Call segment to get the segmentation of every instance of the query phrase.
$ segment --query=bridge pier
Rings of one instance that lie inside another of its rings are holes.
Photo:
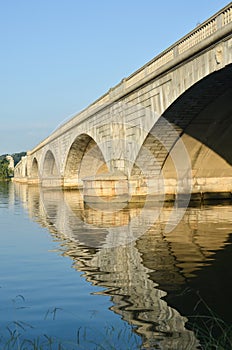
[[[165,180],[160,177],[143,178],[139,176],[134,176],[129,178],[125,175],[119,172],[114,174],[102,174],[97,176],[89,177],[83,179],[83,199],[85,203],[113,202],[117,203],[142,202],[148,201],[150,202],[154,201],[162,202],[166,200],[174,200],[178,191],[184,194],[189,194],[189,185],[187,189],[184,183],[178,186],[176,179],[171,179]]]
[[[40,183],[40,179],[38,177],[32,178],[34,177],[28,177],[27,182],[29,185],[39,185]]]
[[[120,173],[116,174],[103,174],[95,176],[82,179],[83,181],[83,200],[88,203],[93,203],[114,202],[129,202],[130,198],[129,188],[129,184],[128,180],[126,176]]]
[[[43,178],[41,182],[41,186],[44,187],[52,188],[61,187],[63,186],[63,179],[60,177],[50,177],[46,178]]]
[[[83,179],[83,201],[87,203],[101,203],[105,202],[126,203],[152,202],[179,201],[189,201],[222,200],[220,199],[232,200],[232,177],[214,178],[182,178],[184,179],[154,177],[150,178],[143,178],[134,176],[128,179],[126,175],[118,173],[119,174],[108,174],[90,177]]]
[[[83,186],[82,182],[81,184],[80,181],[76,178],[63,178],[62,182],[62,186],[67,189],[78,188],[82,188]]]

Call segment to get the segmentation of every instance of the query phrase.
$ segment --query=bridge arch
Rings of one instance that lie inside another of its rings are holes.
[[[141,176],[144,169],[151,176],[160,176],[161,172],[164,179],[177,179],[176,165],[172,158],[177,154],[177,150],[181,147],[185,147],[190,160],[191,170],[191,176],[193,180],[193,192],[212,192],[216,190],[220,190],[220,185],[218,179],[221,178],[225,190],[228,181],[228,191],[231,187],[232,169],[232,155],[230,151],[232,148],[232,140],[231,136],[232,132],[232,106],[231,102],[232,94],[232,65],[230,64],[224,68],[209,75],[198,82],[179,97],[167,109],[154,125],[148,134],[138,154],[134,165],[131,172],[131,177],[136,176]]]
[[[87,134],[81,134],[75,138],[73,142],[68,150],[65,163],[64,174],[64,185],[72,187],[73,186],[82,186],[82,179],[91,176],[108,172],[108,168],[102,152],[100,148],[97,144],[92,137]]]
[[[45,155],[42,168],[42,178],[55,177],[56,177],[59,175],[58,168],[56,162],[55,157],[52,151],[50,150],[48,150]]]
[[[39,168],[37,159],[34,157],[32,162],[31,171],[31,177],[34,178],[39,178]]]
[[[28,175],[28,166],[26,156],[23,156],[19,162],[17,164],[14,169],[14,177],[18,177],[18,178],[22,179],[22,182],[27,181]]]

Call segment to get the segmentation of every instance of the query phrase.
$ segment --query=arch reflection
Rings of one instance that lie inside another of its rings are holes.
[[[143,210],[142,206],[119,208],[112,210],[94,207],[88,207],[83,204],[81,193],[77,191],[52,190],[24,185],[15,184],[15,192],[21,199],[30,217],[42,226],[47,227],[52,235],[60,241],[60,251],[65,256],[69,256],[73,261],[73,268],[83,272],[83,276],[91,283],[104,288],[101,294],[110,295],[112,302],[111,310],[118,314],[129,323],[135,326],[135,331],[143,338],[143,349],[150,349],[157,346],[162,348],[181,349],[197,349],[199,344],[193,332],[188,329],[186,325],[188,320],[184,308],[179,307],[179,304],[171,301],[170,296],[182,292],[186,287],[188,281],[195,278],[203,267],[211,264],[217,251],[221,251],[228,243],[232,229],[231,205],[222,207],[217,205],[200,208],[189,208],[179,225],[170,233],[166,233],[164,229],[172,208],[167,206],[162,208],[152,205],[146,209],[147,218],[138,214]],[[138,234],[138,239],[126,244],[111,246],[106,244],[107,240],[115,239],[116,235],[132,234],[136,237],[141,228],[145,231],[142,236]],[[149,220],[158,209],[160,215],[153,223]],[[146,227],[146,218],[149,223]],[[183,313],[177,312],[181,309]]]

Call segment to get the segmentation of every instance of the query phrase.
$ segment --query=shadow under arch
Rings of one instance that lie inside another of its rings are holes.
[[[39,171],[38,162],[36,158],[34,157],[32,162],[31,171],[31,177],[34,178],[39,178]]]
[[[55,176],[58,176],[59,173],[58,170],[54,155],[52,152],[53,151],[48,150],[45,155],[43,163],[43,168],[42,166],[43,172],[43,178]]]
[[[192,177],[195,182],[199,179],[232,177],[232,155],[231,151],[232,145],[232,125],[231,121],[232,117],[232,65],[230,64],[224,68],[213,73],[198,82],[178,98],[162,115],[150,131],[138,154],[136,161],[130,176],[142,176],[142,169],[146,169],[152,177],[162,172],[163,178],[177,178],[176,163],[172,160],[178,158],[177,149],[183,144],[186,149],[189,156],[191,167]],[[144,149],[149,151],[150,157],[147,157],[147,153]],[[140,164],[139,168],[136,164]]]
[[[64,172],[64,184],[66,187],[70,186],[82,186],[82,179],[86,177],[109,172],[108,171],[108,168],[101,150],[93,138],[86,134],[82,134],[77,136],[69,149],[67,154],[65,167]]]

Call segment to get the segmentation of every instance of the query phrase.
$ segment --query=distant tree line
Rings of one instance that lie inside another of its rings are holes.
[[[20,158],[26,155],[26,152],[22,152],[18,153],[14,153],[10,155],[13,157],[14,161],[14,164],[16,167],[17,163],[22,159]]]
[[[5,179],[9,178],[13,175],[13,171],[10,167],[9,169],[9,161],[5,158],[1,158],[0,161],[0,179]]]
[[[10,154],[2,154],[4,155],[0,155],[0,179],[3,180],[7,179],[13,176],[13,171],[9,166],[9,162],[7,158],[6,157]],[[15,165],[20,161],[21,157],[26,155],[26,152],[22,152],[18,153],[11,154],[12,158],[13,156],[14,161],[14,165]]]

